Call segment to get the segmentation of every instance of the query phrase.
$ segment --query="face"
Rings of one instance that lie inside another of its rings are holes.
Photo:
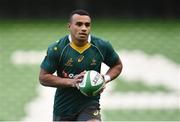
[[[88,40],[88,36],[90,32],[90,25],[91,21],[90,17],[86,15],[82,15],[74,14],[71,19],[70,23],[68,25],[71,35],[73,40],[76,40],[80,42],[82,41],[84,42]]]

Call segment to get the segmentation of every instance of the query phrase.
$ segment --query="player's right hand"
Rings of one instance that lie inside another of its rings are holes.
[[[73,86],[73,87],[77,87],[75,88],[79,89],[79,83],[81,83],[86,72],[87,71],[84,71],[79,74],[77,75],[76,76],[74,79],[75,80]]]

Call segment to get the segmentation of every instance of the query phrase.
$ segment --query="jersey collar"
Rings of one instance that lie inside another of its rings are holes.
[[[90,44],[91,40],[91,35],[89,33],[88,37],[88,41]],[[68,38],[71,43],[72,41],[71,35],[68,35]]]

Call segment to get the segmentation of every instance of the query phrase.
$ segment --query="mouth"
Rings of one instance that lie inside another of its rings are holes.
[[[79,33],[79,35],[86,36],[88,35],[85,33]]]

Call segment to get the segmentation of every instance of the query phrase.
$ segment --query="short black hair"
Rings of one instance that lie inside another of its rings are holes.
[[[69,23],[71,20],[73,15],[75,14],[82,15],[86,15],[90,17],[90,14],[85,10],[81,9],[77,9],[73,11],[72,11],[69,17]]]

